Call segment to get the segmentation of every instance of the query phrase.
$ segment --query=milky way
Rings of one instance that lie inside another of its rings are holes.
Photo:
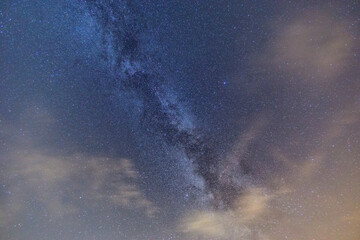
[[[356,240],[360,235],[360,69],[360,6],[358,1],[298,2],[276,1],[152,1],[92,0],[40,1],[0,1],[0,239],[217,239],[233,240],[324,239]]]
[[[114,2],[95,1],[89,3],[89,10],[99,22],[102,33],[104,53],[104,57],[116,75],[116,80],[120,82],[121,91],[133,91],[142,103],[142,124],[148,128],[152,134],[159,134],[167,144],[181,149],[185,153],[187,158],[196,165],[196,171],[200,176],[204,178],[209,191],[215,190],[218,184],[217,175],[213,169],[215,169],[216,157],[214,152],[208,142],[206,142],[189,118],[182,110],[184,108],[174,95],[169,95],[169,91],[165,84],[167,80],[162,74],[151,69],[151,63],[148,62],[147,56],[142,53],[140,44],[156,44],[149,38],[150,43],[144,43],[140,41],[140,34],[146,34],[146,23],[144,27],[133,19],[136,15],[132,9],[130,3],[118,4]]]

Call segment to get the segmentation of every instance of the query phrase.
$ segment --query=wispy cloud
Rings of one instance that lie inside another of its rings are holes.
[[[3,171],[1,178],[3,185],[3,189],[6,189],[6,195],[2,200],[0,207],[0,223],[5,224],[10,222],[18,216],[30,211],[31,206],[36,205],[40,205],[44,209],[44,213],[55,218],[60,218],[68,215],[75,214],[85,207],[92,208],[102,206],[109,210],[116,208],[132,211],[141,212],[150,217],[154,216],[158,209],[145,195],[139,184],[139,176],[132,162],[127,159],[116,159],[92,157],[86,157],[82,155],[77,155],[69,157],[55,157],[40,153],[26,152],[17,151],[17,152],[2,157]]]
[[[324,9],[316,10],[308,10],[301,14],[294,14],[290,21],[285,22],[277,22],[273,23],[274,37],[268,44],[262,56],[257,58],[258,61],[271,71],[284,73],[288,74],[287,80],[287,84],[299,87],[319,87],[324,88],[328,87],[333,83],[340,80],[338,77],[346,71],[353,58],[353,51],[356,44],[354,36],[348,26],[351,24],[345,19],[337,19],[333,11]]]

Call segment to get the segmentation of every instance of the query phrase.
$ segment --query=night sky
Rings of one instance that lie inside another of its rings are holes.
[[[7,240],[209,240],[360,240],[360,2],[356,0],[323,1],[157,0],[0,0],[0,240]]]

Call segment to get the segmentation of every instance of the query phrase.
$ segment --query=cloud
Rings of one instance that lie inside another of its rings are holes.
[[[53,215],[61,217],[67,214],[73,213],[76,209],[74,205],[63,202],[61,195],[57,193],[60,189],[61,184],[70,176],[71,165],[54,157],[46,156],[36,153],[15,153],[14,155],[2,156],[4,167],[4,174],[1,175],[1,179],[3,184],[2,188],[6,190],[7,195],[0,206],[0,212],[6,216],[7,222],[22,212],[26,211],[27,203],[34,200],[39,204],[45,206],[46,211]]]
[[[269,144],[266,154],[268,158],[273,158],[276,171],[274,175],[270,174],[262,181],[256,181],[251,178],[247,181],[243,181],[244,177],[239,164],[248,151],[254,151],[254,143],[262,137],[263,129],[270,125],[258,124],[251,125],[240,136],[237,143],[222,163],[224,167],[218,170],[223,173],[223,190],[224,197],[227,193],[232,200],[230,205],[201,210],[189,211],[179,222],[178,230],[183,233],[190,239],[255,239],[259,240],[272,239],[317,239],[321,240],[330,239],[334,236],[338,239],[351,240],[359,234],[359,212],[360,188],[352,183],[359,181],[358,154],[360,150],[356,143],[359,130],[359,115],[356,106],[349,104],[340,111],[336,111],[332,116],[322,119],[315,128],[316,144],[302,145],[300,154],[294,154],[294,142],[299,143],[304,136],[293,134],[291,143],[285,139],[281,139],[275,144]],[[240,181],[242,189],[235,194],[231,195],[230,187],[238,185]]]
[[[226,233],[225,228],[222,222],[223,214],[209,211],[197,211],[184,219],[181,226],[180,225],[180,230],[186,233],[198,234],[203,235],[214,237],[223,237]]]
[[[349,24],[345,19],[341,20],[337,19],[333,12],[323,9],[321,10],[308,10],[304,13],[300,15],[295,14],[291,21],[285,23],[277,22],[273,24],[275,32],[273,40],[269,41],[263,55],[257,59],[271,71],[287,73],[286,81],[297,86],[305,86],[328,87],[328,85],[340,80],[338,77],[345,72],[352,58],[355,42],[352,32],[348,28]],[[284,81],[285,79],[278,78]]]
[[[101,202],[105,201],[109,202],[113,205],[134,210],[139,209],[145,211],[148,216],[152,216],[159,210],[153,204],[152,202],[147,199],[138,184],[138,180],[139,176],[132,162],[127,159],[123,159],[117,160],[105,158],[94,158],[89,160],[85,160],[84,165],[79,172],[83,172],[83,175],[90,176],[94,180],[89,180],[89,184],[86,186],[80,186],[84,191],[84,195],[87,195],[91,199],[96,199]]]
[[[219,190],[215,193],[217,204],[220,206],[225,205],[232,205],[242,192],[243,189],[248,187],[253,184],[252,172],[246,161],[247,155],[250,149],[258,139],[267,123],[267,114],[263,114],[258,116],[243,133],[240,134],[233,146],[223,160],[219,164],[217,171],[219,182]]]
[[[268,182],[274,181],[274,184],[268,184],[268,190],[278,188],[271,202],[271,208],[278,210],[270,217],[278,222],[276,226],[266,232],[270,239],[278,239],[286,235],[290,239],[343,239],[350,240],[359,235],[358,203],[360,199],[360,188],[353,182],[359,182],[360,174],[357,162],[360,149],[356,143],[356,134],[359,129],[359,118],[355,106],[350,106],[336,113],[333,117],[323,120],[317,131],[321,134],[316,145],[303,147],[303,154],[297,156],[285,151],[281,153],[275,151],[274,157],[277,161],[278,167],[277,175],[272,177]],[[284,150],[289,144],[284,144]]]
[[[44,214],[57,218],[61,218],[68,215],[76,214],[85,208],[96,208],[100,206],[106,211],[110,211],[117,208],[132,211],[141,212],[150,217],[158,212],[158,208],[146,197],[139,184],[139,176],[132,162],[127,159],[117,159],[90,157],[79,155],[68,157],[62,157],[50,156],[42,153],[26,152],[18,151],[3,157],[1,179],[3,191],[6,189],[6,196],[1,199],[0,210],[0,224],[8,224],[18,217],[31,211],[32,206],[36,205],[40,206]]]
[[[248,188],[235,202],[237,203],[227,210],[213,210],[199,211],[197,210],[190,213],[182,219],[179,225],[179,231],[183,232],[191,236],[195,236],[206,239],[212,238],[221,239],[265,239],[265,235],[259,231],[252,231],[253,224],[259,222],[267,211],[267,203],[271,200],[272,196],[266,194],[262,188]]]
[[[236,212],[241,216],[242,220],[246,222],[254,220],[256,220],[262,215],[266,212],[267,208],[266,203],[270,200],[271,196],[265,194],[261,188],[250,188],[249,190],[239,198],[235,206]]]

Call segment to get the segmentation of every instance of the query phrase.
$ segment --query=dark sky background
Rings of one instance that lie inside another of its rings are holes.
[[[55,239],[194,240],[216,239],[221,240],[301,240],[359,240],[360,234],[360,1],[217,1],[63,0],[24,0],[20,1],[0,0],[0,240]]]

